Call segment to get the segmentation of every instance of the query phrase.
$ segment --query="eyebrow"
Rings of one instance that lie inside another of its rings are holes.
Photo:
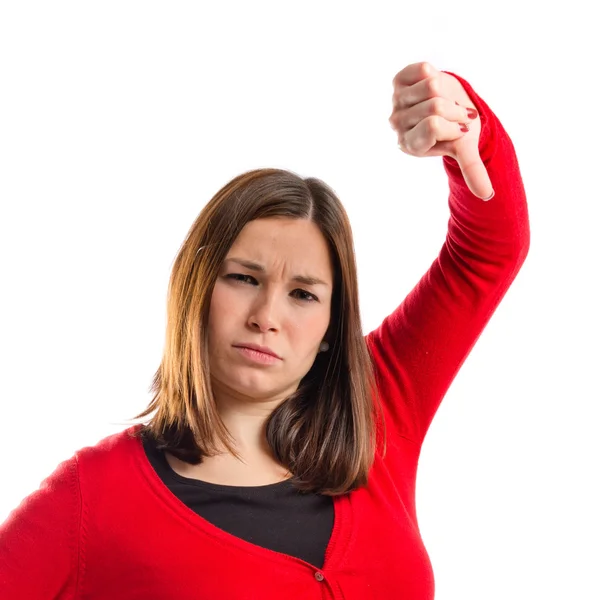
[[[265,273],[266,269],[263,265],[244,259],[232,257],[225,259],[225,262],[234,262],[248,269],[256,272]],[[307,285],[319,285],[330,286],[327,282],[313,276],[295,275],[292,278],[293,281]]]

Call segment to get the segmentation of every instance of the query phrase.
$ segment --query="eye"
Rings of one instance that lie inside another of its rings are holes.
[[[227,275],[226,274],[226,278],[241,282],[246,282],[252,284],[257,283],[256,279],[251,276],[243,274],[232,273]],[[303,301],[308,303],[315,302],[319,301],[317,297],[313,294],[301,289],[297,289],[292,293],[297,293],[300,295],[299,299]]]
[[[248,275],[238,274],[233,273],[235,274],[230,274],[226,276],[228,279],[232,279],[238,281],[243,281],[244,279],[248,279],[253,281],[257,281],[252,277]]]
[[[293,291],[298,293],[304,296],[300,298],[300,299],[307,302],[318,302],[318,298],[312,294],[303,290],[299,289]]]

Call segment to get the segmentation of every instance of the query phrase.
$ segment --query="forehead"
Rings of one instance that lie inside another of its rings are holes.
[[[265,266],[267,270],[275,268],[288,268],[295,272],[302,272],[316,277],[332,279],[332,267],[329,247],[325,238],[316,224],[308,220],[283,217],[273,217],[264,219],[258,219],[248,222],[238,236],[228,252],[227,257],[240,257],[257,262]]]

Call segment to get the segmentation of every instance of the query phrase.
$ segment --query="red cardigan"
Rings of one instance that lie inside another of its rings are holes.
[[[0,597],[4,600],[80,599],[93,600],[282,600],[287,598],[365,600],[431,600],[434,595],[434,580],[431,565],[419,531],[415,507],[416,470],[423,439],[445,393],[518,272],[529,250],[529,222],[526,198],[513,145],[497,118],[463,78],[458,77],[482,115],[480,150],[495,190],[495,197],[487,203],[471,195],[453,158],[442,159],[450,184],[448,235],[438,257],[403,302],[366,339],[374,357],[387,426],[388,448],[384,459],[378,453],[366,487],[334,500],[335,523],[322,570],[299,559],[262,548],[224,532],[189,509],[170,492],[150,466],[140,442],[127,435],[133,427],[80,450],[63,463],[11,513],[0,527]]]

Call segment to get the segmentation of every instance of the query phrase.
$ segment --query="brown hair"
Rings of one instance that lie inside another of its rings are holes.
[[[293,476],[292,481],[297,489],[329,495],[339,495],[365,485],[374,457],[381,408],[376,388],[372,360],[362,332],[358,300],[358,285],[352,233],[347,214],[333,190],[318,178],[303,178],[287,170],[266,168],[253,170],[237,176],[216,193],[196,218],[176,257],[169,282],[165,346],[162,360],[150,389],[154,396],[147,409],[133,418],[144,417],[157,410],[151,420],[134,435],[152,436],[160,449],[167,450],[182,461],[195,464],[216,453],[219,441],[236,457],[232,439],[219,416],[211,389],[207,355],[207,322],[213,287],[224,259],[243,227],[251,220],[276,216],[311,220],[318,226],[330,249],[334,267],[334,285],[329,329],[325,335],[331,350],[318,354],[312,367],[302,380],[297,390],[273,411],[266,425],[267,439],[275,457]]]

